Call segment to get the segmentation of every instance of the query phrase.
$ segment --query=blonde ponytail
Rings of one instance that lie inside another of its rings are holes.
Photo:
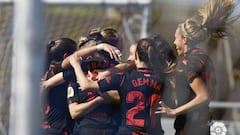
[[[201,23],[202,27],[207,29],[211,34],[214,38],[221,38],[227,34],[226,30],[228,29],[229,24],[230,24],[238,18],[239,17],[233,17],[231,16],[234,10],[235,6],[232,0],[208,0],[208,1],[201,5],[198,11],[199,16],[203,18],[202,19]]]
[[[204,40],[208,39],[210,36],[216,39],[221,38],[227,35],[227,30],[231,23],[232,23],[237,20],[240,16],[232,16],[232,14],[235,8],[235,6],[232,1],[233,0],[208,0],[208,1],[202,4],[199,8],[197,14],[193,17],[186,19],[186,21],[179,25],[180,30],[181,29],[183,36],[188,38],[189,40],[189,44],[196,44],[201,41]]]

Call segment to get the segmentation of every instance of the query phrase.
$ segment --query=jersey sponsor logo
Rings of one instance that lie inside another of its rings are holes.
[[[74,90],[72,86],[68,86],[67,93],[67,98],[73,97],[74,95]]]

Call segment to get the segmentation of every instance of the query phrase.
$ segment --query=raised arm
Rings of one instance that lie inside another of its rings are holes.
[[[64,83],[65,81],[63,77],[63,72],[59,72],[61,73],[58,73],[52,77],[47,80],[41,82],[41,87],[44,89],[48,89],[58,85]]]
[[[88,47],[87,47],[80,49],[73,54],[79,56],[77,57],[81,57],[83,58],[92,54],[97,51],[103,51],[101,50],[108,52],[111,58],[113,58],[118,61],[122,60],[121,59],[122,54],[121,53],[119,49],[118,48],[105,43],[101,43],[101,44],[96,45]],[[62,63],[62,68],[66,69],[67,68],[71,65],[70,64],[69,57],[67,57]]]
[[[99,80],[101,80],[108,76],[109,76],[121,71],[134,69],[135,68],[135,64],[134,61],[128,61],[125,63],[121,63],[115,66],[104,71],[99,72],[97,78]]]
[[[69,57],[69,58],[71,66],[73,67],[76,75],[77,81],[79,83],[81,90],[89,90],[89,89],[93,91],[99,90],[99,87],[97,81],[89,80],[84,73],[79,62],[80,61],[83,59],[76,54],[74,54]]]

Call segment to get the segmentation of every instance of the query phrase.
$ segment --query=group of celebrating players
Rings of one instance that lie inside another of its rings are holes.
[[[176,116],[174,127],[176,131],[176,135],[210,135],[211,115],[208,106],[211,98],[214,94],[214,90],[215,80],[213,63],[207,55],[196,46],[210,37],[217,39],[221,38],[225,35],[225,31],[234,8],[234,5],[231,0],[209,0],[202,5],[194,16],[179,24],[175,32],[175,39],[174,41],[176,53],[168,42],[161,35],[156,35],[140,39],[130,46],[128,59],[124,61],[122,57],[123,41],[121,35],[116,29],[109,27],[98,29],[91,29],[89,33],[84,37],[80,38],[78,43],[69,38],[60,38],[50,42],[47,46],[47,62],[46,72],[41,83],[41,93],[43,117],[42,128],[42,134],[47,135],[161,135],[169,133],[161,128],[161,114],[165,114],[171,116]]]

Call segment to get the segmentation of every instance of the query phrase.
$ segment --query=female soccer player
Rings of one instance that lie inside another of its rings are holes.
[[[42,96],[43,108],[43,121],[42,125],[43,131],[43,135],[64,135],[69,134],[70,131],[72,127],[71,126],[73,123],[68,110],[67,98],[67,89],[68,85],[67,83],[63,83],[63,84],[53,87],[48,91],[42,91],[41,96]],[[45,80],[49,79],[50,78],[56,74],[60,72],[62,72],[61,63],[66,57],[70,55],[77,50],[77,47],[76,42],[71,39],[67,38],[61,38],[50,42],[47,46],[48,50],[47,51],[47,57],[49,64],[48,70],[43,78]]]
[[[120,112],[116,112],[116,108],[112,107],[112,104],[103,102],[102,98],[100,97],[98,93],[94,92],[80,91],[77,85],[75,85],[76,82],[70,70],[67,70],[48,80],[43,83],[43,87],[48,88],[55,84],[61,83],[65,81],[69,82],[68,92],[69,108],[70,113],[73,119],[75,119],[75,123],[73,131],[73,135],[84,134],[93,135],[97,134],[106,135],[111,135],[115,134],[118,128],[119,122],[114,121],[120,117],[115,117],[115,115]],[[82,65],[86,74],[88,70],[92,72],[92,71],[97,70],[103,70],[112,66],[116,65],[118,62],[115,60],[110,58],[109,54],[112,55],[116,55],[114,50],[118,50],[118,48],[107,44],[113,44],[116,46],[120,47],[121,43],[121,37],[115,29],[111,28],[106,28],[99,32],[95,33],[88,37],[88,41],[82,46],[85,47],[75,52],[76,55],[85,56],[86,51],[92,53],[91,57],[85,57],[84,61]],[[118,99],[119,96],[117,90],[106,93],[114,97],[112,98]],[[96,46],[95,39],[99,43],[104,43]],[[66,58],[64,64],[67,66]],[[97,54],[93,54],[93,52],[98,52]],[[97,102],[99,98],[102,101]],[[86,47],[86,45],[87,44],[90,46]],[[109,95],[106,96],[110,97]]]
[[[209,57],[200,50],[197,46],[200,43],[206,40],[211,36],[216,39],[222,38],[226,34],[225,29],[228,25],[228,21],[230,23],[234,21],[230,17],[233,11],[234,7],[232,0],[209,0],[202,5],[199,9],[197,14],[193,17],[188,19],[184,22],[178,25],[175,34],[175,39],[174,44],[176,45],[176,49],[179,56],[177,68],[176,73],[176,78],[175,86],[177,98],[177,108],[173,109],[167,106],[162,102],[160,102],[161,107],[157,108],[157,113],[165,113],[171,116],[176,116],[174,127],[176,131],[176,135],[210,135],[210,114],[208,105],[211,98],[214,94],[215,78],[214,73],[214,69],[213,64]]]
[[[97,82],[98,81],[88,80],[82,70],[81,66],[78,64],[79,58],[77,55],[72,55],[70,58],[70,62],[74,69],[78,82],[80,85],[81,90],[99,91],[99,93],[114,89],[118,90],[120,94],[122,114],[122,120],[121,125],[118,130],[117,135],[131,135],[154,134],[155,131],[158,130],[158,134],[163,134],[161,127],[156,127],[156,116],[154,112],[159,101],[163,86],[164,79],[157,67],[155,67],[157,58],[156,47],[155,41],[149,38],[141,39],[137,42],[137,47],[134,53],[134,61],[137,68],[125,73],[118,73]]]

